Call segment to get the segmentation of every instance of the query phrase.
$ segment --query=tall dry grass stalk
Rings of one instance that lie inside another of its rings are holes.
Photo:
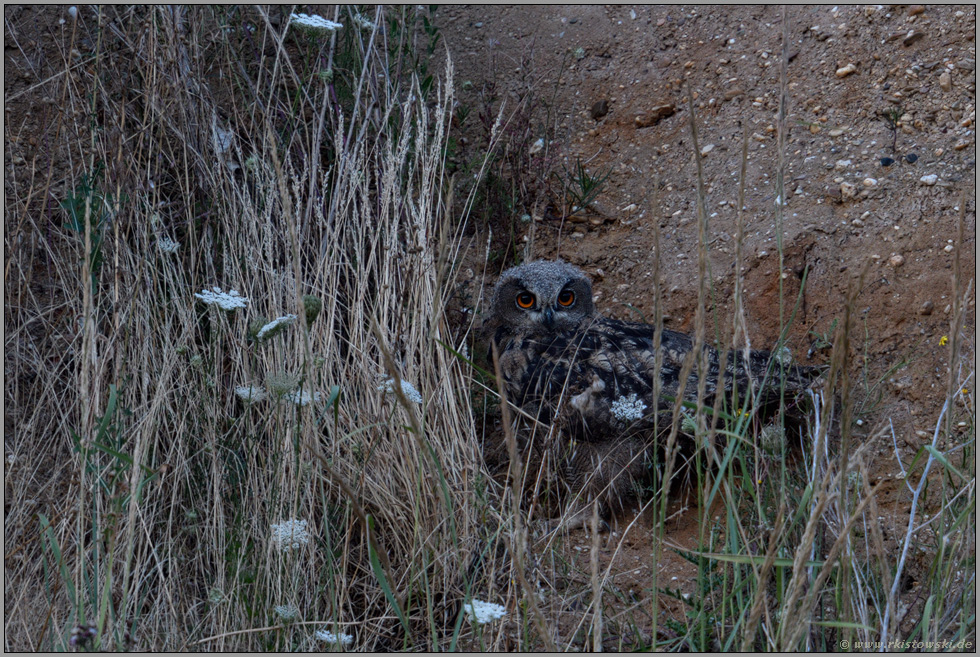
[[[88,65],[59,77],[68,121],[53,154],[87,152],[65,189],[78,196],[83,171],[90,181],[77,234],[63,229],[63,214],[40,206],[41,182],[17,179],[6,219],[21,224],[20,244],[7,240],[8,347],[13,349],[5,396],[18,431],[6,444],[18,463],[6,480],[17,510],[7,518],[8,546],[20,551],[20,566],[6,584],[8,647],[63,648],[74,624],[97,626],[96,646],[106,648],[255,650],[313,647],[317,628],[352,635],[359,649],[454,646],[469,629],[454,622],[469,595],[507,597],[484,575],[499,510],[491,506],[474,432],[468,366],[439,343],[460,348],[443,312],[455,280],[460,225],[446,215],[444,150],[453,102],[451,60],[429,90],[388,41],[396,31],[380,7],[360,31],[352,9],[334,15],[347,25],[331,35],[308,36],[265,10],[145,7],[80,11],[77,30],[95,41]],[[295,550],[278,549],[270,528],[291,519],[307,520],[310,539]],[[215,285],[249,299],[246,307],[227,313],[194,297]],[[270,340],[255,340],[255,325],[292,314],[299,320]],[[420,404],[384,390],[388,380],[410,382],[421,394]],[[303,407],[273,393],[275,384],[319,398]],[[246,404],[234,391],[240,385],[268,391],[267,399]],[[299,616],[289,624],[273,612],[275,605],[293,605]],[[304,294],[321,300],[318,318],[307,315]],[[38,259],[47,264],[44,293],[34,277]],[[161,247],[169,239],[181,244],[174,254]],[[46,531],[46,549],[30,535]]]

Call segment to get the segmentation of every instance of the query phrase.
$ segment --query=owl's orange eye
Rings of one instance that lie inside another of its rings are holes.
[[[572,305],[575,301],[575,294],[570,290],[565,290],[560,293],[558,298],[558,302],[561,306],[568,307]]]
[[[519,307],[523,309],[530,309],[534,307],[535,303],[535,296],[527,292],[520,292],[516,298],[516,302]]]

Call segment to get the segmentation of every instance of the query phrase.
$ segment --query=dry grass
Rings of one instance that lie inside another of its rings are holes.
[[[471,396],[475,375],[466,359],[474,327],[450,325],[445,310],[456,287],[472,193],[455,210],[444,157],[454,100],[451,63],[430,78],[424,53],[434,42],[432,30],[415,8],[372,10],[362,30],[351,8],[334,9],[343,29],[317,37],[298,32],[278,8],[83,8],[52,46],[62,64],[36,69],[37,91],[57,99],[64,111],[51,117],[49,141],[32,166],[7,170],[5,261],[5,646],[9,649],[66,649],[79,627],[94,627],[93,647],[105,649],[303,650],[329,648],[314,631],[352,635],[356,650],[574,647],[587,628],[589,646],[602,647],[614,594],[609,571],[593,560],[587,600],[571,632],[561,632],[553,612],[582,592],[542,583],[562,560],[559,540],[532,555],[524,499],[537,480],[515,459],[504,487],[485,471]],[[849,319],[839,329],[822,408],[806,437],[813,446],[802,470],[770,458],[773,477],[763,482],[748,475],[762,458],[747,422],[700,421],[697,431],[711,465],[697,487],[705,526],[697,553],[699,591],[686,624],[665,635],[648,625],[646,640],[664,647],[793,649],[830,647],[842,639],[975,639],[975,426],[954,424],[973,414],[975,379],[961,334],[969,286],[956,279],[947,403],[930,447],[907,469],[913,503],[897,556],[881,534],[864,448],[847,448]],[[921,599],[902,596],[907,554],[923,547],[931,558]],[[473,597],[506,605],[508,620],[483,626],[470,624],[461,607]],[[241,293],[248,305],[228,313],[193,296],[215,286]],[[308,535],[286,550],[273,537],[273,525],[305,519]],[[668,481],[651,501],[661,517],[653,555],[663,548]],[[292,314],[296,320],[266,340],[256,336],[263,323]],[[248,405],[234,391],[242,385],[265,389],[269,397]],[[706,341],[708,290],[701,288],[697,338]],[[273,388],[320,395],[306,406],[278,397]],[[827,447],[838,414],[845,439],[839,451]],[[7,146],[28,138],[24,126],[6,125]],[[720,497],[727,521],[716,525],[706,514]],[[505,436],[513,457],[519,455],[509,419]],[[402,380],[419,391],[421,404],[399,388]],[[276,613],[278,604],[296,608],[295,620]],[[714,448],[720,433],[743,437]],[[503,133],[500,109],[490,143]],[[167,238],[180,244],[173,254],[160,246]]]

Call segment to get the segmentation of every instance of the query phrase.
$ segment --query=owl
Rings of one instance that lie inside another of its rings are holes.
[[[685,357],[695,348],[692,337],[663,329],[660,348],[662,359],[657,369],[653,325],[618,320],[597,315],[590,280],[582,270],[563,261],[540,260],[506,270],[497,282],[483,329],[496,356],[507,399],[527,416],[554,429],[544,445],[575,508],[568,508],[566,527],[584,523],[591,513],[591,501],[597,501],[604,519],[622,510],[636,483],[648,477],[653,449],[657,447],[656,425],[662,437],[669,429]],[[818,369],[783,365],[768,352],[755,351],[730,354],[719,391],[719,355],[713,348],[705,347],[707,364],[705,405],[710,408],[717,393],[722,392],[730,399],[734,386],[743,401],[754,390],[759,410],[779,401],[780,384],[788,399],[808,388],[819,374]],[[682,391],[684,401],[696,402],[702,358],[698,360]],[[653,403],[653,379],[659,379],[659,398]]]

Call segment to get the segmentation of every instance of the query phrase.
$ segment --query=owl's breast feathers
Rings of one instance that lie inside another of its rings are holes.
[[[664,329],[661,339],[662,362],[658,374],[656,370],[653,326],[593,316],[575,328],[554,334],[538,330],[516,333],[502,326],[493,335],[509,400],[547,424],[563,417],[584,430],[586,435],[620,433],[627,427],[639,429],[653,416],[652,397],[654,376],[659,375],[660,395],[656,405],[659,412],[670,411],[679,388],[681,367],[694,346],[690,336]],[[762,403],[769,403],[773,393],[779,395],[779,366],[771,367],[772,356],[767,352],[750,352],[747,368],[741,352],[728,355],[723,391],[731,392],[734,384],[743,398],[748,390],[749,375],[753,378]],[[784,370],[784,390],[789,393],[804,390],[819,373],[814,369],[792,366]],[[718,382],[719,357],[713,349],[705,347],[708,363],[706,395],[709,401],[714,395]],[[696,401],[699,373],[695,365],[683,392],[685,400]]]

